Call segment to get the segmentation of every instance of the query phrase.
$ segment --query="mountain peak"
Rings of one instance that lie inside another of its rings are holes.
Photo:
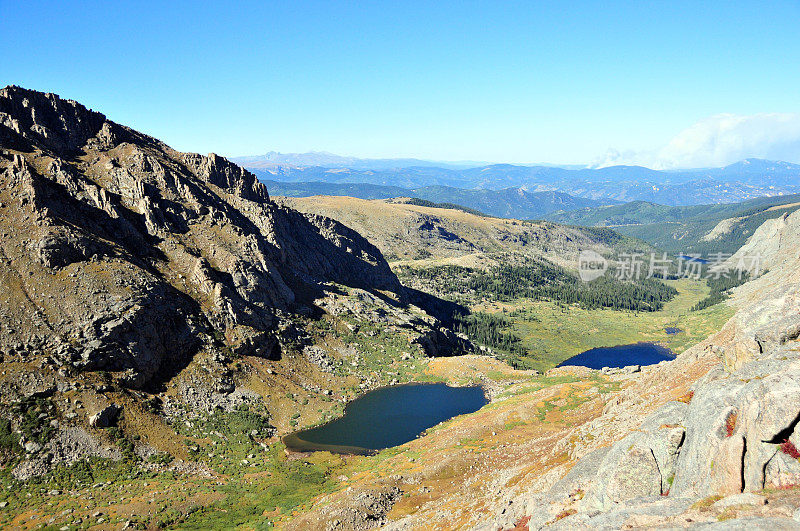
[[[226,348],[242,353],[268,355],[275,349],[281,312],[292,312],[301,299],[329,281],[360,288],[394,291],[400,299],[400,285],[378,250],[353,231],[329,219],[309,217],[271,202],[265,186],[251,173],[220,156],[178,152],[159,141],[118,124],[70,99],[17,87],[0,89],[0,227],[8,237],[2,250],[12,269],[31,271],[19,294],[10,287],[12,298],[27,290],[42,300],[19,308],[15,317],[0,311],[0,329],[22,328],[38,341],[36,348],[80,369],[115,371],[128,386],[141,387],[187,362],[214,329],[225,335]],[[0,333],[0,352],[17,351],[14,337]],[[74,330],[87,330],[77,339],[71,335]]]
[[[76,151],[90,138],[97,136],[107,121],[103,114],[91,110],[74,100],[64,99],[53,93],[45,93],[11,85],[0,90],[0,119],[2,123],[29,142],[41,144],[51,150],[71,152]]]

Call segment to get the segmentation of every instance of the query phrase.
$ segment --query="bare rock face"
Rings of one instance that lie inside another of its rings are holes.
[[[645,419],[639,428],[612,445],[596,467],[576,466],[570,483],[584,487],[587,494],[581,505],[581,509],[607,511],[632,500],[662,495],[685,499],[695,499],[713,495],[729,495],[795,484],[800,476],[800,464],[794,441],[800,443],[800,365],[795,352],[789,360],[790,349],[783,348],[748,363],[735,372],[713,371],[695,385],[690,403],[669,402]],[[555,486],[550,495],[557,498],[560,492]]]
[[[797,269],[791,265],[795,264],[800,256],[800,232],[798,232],[798,224],[800,224],[800,216],[796,210],[792,213],[786,213],[780,217],[766,221],[759,227],[742,247],[727,261],[729,265],[735,266],[740,260],[750,257],[758,256],[762,270],[769,269],[771,270],[783,265],[787,265],[793,269]]]
[[[588,486],[583,508],[606,511],[637,498],[657,495],[693,499],[714,495],[729,495],[794,484],[800,479],[800,454],[795,443],[800,444],[800,360],[797,355],[800,312],[798,305],[800,260],[795,245],[800,246],[800,216],[793,215],[783,219],[769,221],[757,231],[745,247],[730,260],[737,261],[748,253],[761,253],[769,272],[737,289],[733,299],[738,311],[707,349],[697,347],[681,356],[720,356],[717,365],[694,384],[689,403],[669,402],[647,417],[639,428],[612,445],[597,469],[587,472],[580,481]]]
[[[684,421],[687,433],[685,443],[679,458],[673,491],[677,496],[701,496],[713,494],[730,494],[745,491],[756,491],[772,485],[773,480],[785,472],[792,474],[791,466],[781,466],[782,458],[775,459],[778,453],[783,453],[780,445],[790,438],[800,417],[800,363],[786,363],[780,358],[788,352],[780,349],[770,357],[748,363],[728,378],[721,378],[698,386]],[[771,462],[775,470],[768,478],[765,472]],[[800,472],[796,457],[793,467]]]
[[[378,250],[351,229],[322,216],[306,215],[271,202],[266,188],[251,173],[217,155],[180,154],[159,141],[115,123],[73,101],[13,86],[0,90],[0,286],[0,331],[14,331],[0,334],[0,354],[23,360],[45,353],[62,365],[113,372],[132,387],[143,387],[173,375],[199,351],[225,347],[242,354],[274,356],[280,351],[275,332],[288,314],[312,301],[332,283],[390,293],[398,301],[404,301],[401,286]]]
[[[87,111],[83,106],[72,100],[64,100],[55,95],[26,90],[12,86],[3,90],[0,106],[0,123],[32,144],[37,144],[48,150],[56,152],[74,153],[80,150],[90,138],[96,137],[104,127],[105,119],[101,114]],[[111,134],[111,127],[106,127],[102,137],[107,139]]]
[[[102,409],[90,417],[89,422],[90,426],[99,428],[103,428],[113,426],[116,422],[117,418],[121,412],[121,408],[115,404],[112,403]]]
[[[799,211],[763,223],[740,249],[726,262],[725,267],[732,269],[741,264],[749,268],[755,260],[762,275],[757,281],[747,283],[735,290],[734,300],[739,309],[731,324],[735,335],[735,344],[724,352],[726,364],[733,369],[739,367],[748,360],[800,337],[800,215]]]

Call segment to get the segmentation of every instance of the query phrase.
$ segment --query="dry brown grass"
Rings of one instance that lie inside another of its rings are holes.
[[[690,508],[697,510],[708,510],[714,503],[723,497],[719,495],[713,495],[702,499],[694,503]]]
[[[508,252],[528,256],[544,256],[560,265],[573,267],[580,248],[593,248],[604,253],[608,249],[580,230],[544,222],[524,222],[517,220],[479,216],[459,210],[418,206],[406,203],[401,200],[367,200],[341,196],[315,196],[302,198],[279,197],[274,199],[303,212],[318,214],[335,219],[359,232],[388,256],[393,264],[410,264],[421,266],[447,263],[472,267],[487,267],[498,261],[489,255]],[[430,238],[418,227],[428,222],[456,235],[461,240]],[[418,255],[422,248],[430,254],[425,256]]]
[[[690,391],[677,398],[677,401],[682,402],[687,404],[690,403],[694,395],[694,391]]]
[[[736,429],[738,414],[734,411],[728,414],[726,418],[725,424],[726,434],[727,437],[731,437]]]
[[[558,521],[563,519],[569,516],[573,515],[577,513],[577,509],[565,509],[565,510],[559,513],[555,516],[554,521]]]

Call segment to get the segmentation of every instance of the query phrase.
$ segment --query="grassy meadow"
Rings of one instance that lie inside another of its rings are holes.
[[[655,312],[642,312],[622,311],[602,308],[589,310],[576,306],[567,306],[552,302],[521,299],[508,303],[492,303],[477,305],[472,310],[504,314],[512,323],[513,331],[521,340],[522,345],[528,354],[524,361],[525,367],[542,371],[553,367],[565,360],[588,349],[647,341],[656,342],[680,353],[718,330],[734,313],[732,308],[723,303],[698,311],[690,310],[694,305],[708,295],[710,288],[705,282],[689,279],[665,281],[678,290],[678,294],[660,310]],[[667,326],[681,329],[680,333],[669,335],[664,331]]]

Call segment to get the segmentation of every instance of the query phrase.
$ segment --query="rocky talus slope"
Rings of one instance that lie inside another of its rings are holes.
[[[258,396],[241,383],[253,375],[234,376],[229,365],[244,358],[277,359],[296,352],[300,360],[278,376],[272,371],[259,381],[263,395],[266,379],[285,387],[288,381],[314,396],[323,394],[319,381],[334,385],[329,373],[342,356],[356,356],[342,346],[312,349],[305,324],[330,312],[390,327],[409,340],[409,353],[452,353],[472,345],[440,326],[437,320],[407,303],[404,290],[377,248],[354,231],[331,219],[302,213],[271,201],[266,188],[249,172],[219,156],[177,152],[160,141],[113,122],[77,102],[12,86],[0,90],[0,337],[2,417],[12,418],[12,431],[21,432],[10,405],[40,396],[61,404],[51,412],[56,432],[46,447],[16,469],[18,478],[41,473],[48,464],[112,452],[85,429],[91,424],[109,425],[116,415],[105,412],[113,401],[135,404],[153,399],[164,404],[162,413],[209,410],[216,404],[229,409]],[[136,407],[126,408],[127,420],[134,422]],[[163,421],[144,414],[150,424]],[[365,379],[356,373],[355,386]]]

